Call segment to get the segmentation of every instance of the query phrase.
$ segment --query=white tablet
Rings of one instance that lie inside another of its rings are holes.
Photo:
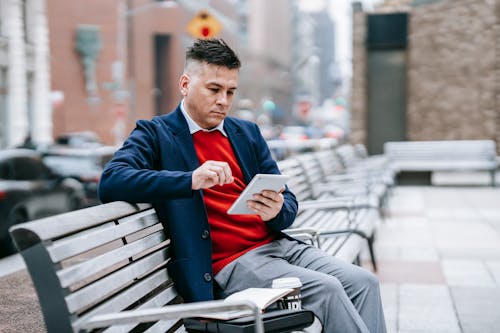
[[[289,178],[289,175],[269,174],[256,174],[244,190],[226,213],[231,214],[239,214],[252,215],[256,213],[249,209],[246,202],[249,200],[251,200],[253,195],[259,193],[264,190],[268,190],[279,191],[286,183]]]

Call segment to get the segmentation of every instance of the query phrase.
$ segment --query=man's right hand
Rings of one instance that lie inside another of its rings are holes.
[[[193,171],[192,176],[192,189],[196,190],[208,188],[217,185],[223,186],[221,185],[232,183],[234,180],[231,170],[228,163],[219,161],[212,161],[208,160],[199,167]]]

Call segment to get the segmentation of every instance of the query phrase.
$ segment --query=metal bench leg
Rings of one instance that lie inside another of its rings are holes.
[[[371,235],[373,236],[367,238],[367,241],[370,254],[372,265],[375,272],[377,271],[377,267],[376,262],[373,245],[374,241],[374,235]]]
[[[388,196],[389,194],[387,192],[381,197],[379,209],[380,215],[382,222],[388,217]]]

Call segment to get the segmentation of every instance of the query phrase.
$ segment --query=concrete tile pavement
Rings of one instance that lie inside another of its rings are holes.
[[[390,201],[390,215],[380,226],[375,246],[379,268],[378,274],[382,287],[382,294],[389,333],[424,333],[457,332],[462,333],[485,332],[500,332],[500,188],[484,187],[417,187],[397,187]]]

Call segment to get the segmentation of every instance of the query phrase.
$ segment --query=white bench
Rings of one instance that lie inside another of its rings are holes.
[[[166,265],[170,260],[170,243],[154,210],[149,204],[134,205],[123,202],[113,202],[13,226],[10,232],[25,262],[37,292],[48,333],[75,332],[85,332],[100,328],[99,332],[185,332],[182,319],[208,313],[242,309],[250,310],[254,315],[255,332],[264,332],[263,328],[273,324],[276,329],[277,322],[263,322],[260,311],[253,303],[245,301],[228,303],[219,300],[183,304],[167,271]],[[290,325],[289,317],[279,322],[280,332],[289,332],[286,325]],[[312,313],[305,326],[312,324]]]
[[[282,173],[291,176],[288,185],[297,198],[299,205],[299,212],[291,229],[284,231],[294,237],[301,237],[305,240],[311,238],[313,243],[327,253],[349,262],[359,262],[359,256],[363,250],[364,244],[368,245],[374,269],[376,270],[376,262],[373,248],[373,244],[376,225],[380,217],[376,206],[367,205],[364,196],[335,197],[328,192],[317,196],[314,189],[315,182],[321,179],[314,180],[308,175],[318,175],[319,171],[308,172],[306,167],[296,158],[288,158],[277,163]],[[359,203],[357,199],[362,199]]]
[[[486,171],[490,173],[492,186],[495,186],[495,173],[498,167],[495,142],[490,140],[451,140],[447,141],[409,141],[387,142],[384,145],[384,153],[389,161],[391,168],[397,172],[422,172],[445,171]]]

